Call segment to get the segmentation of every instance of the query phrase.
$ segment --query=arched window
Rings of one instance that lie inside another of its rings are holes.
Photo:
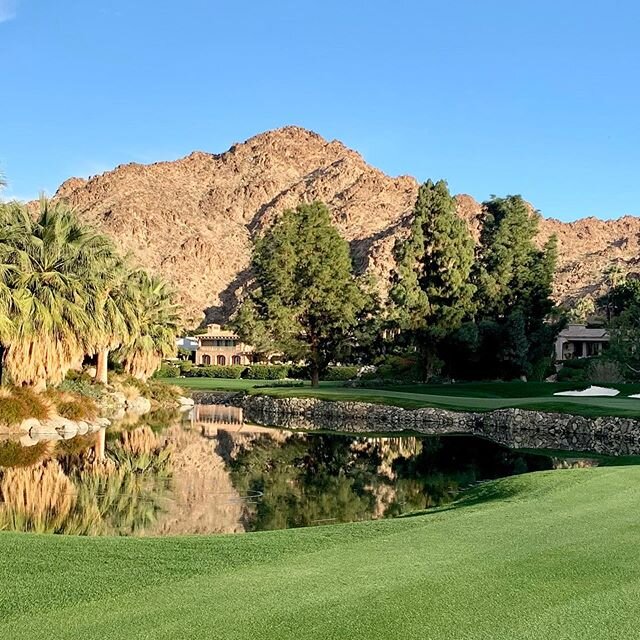
[[[203,355],[202,358],[202,364],[205,365],[210,365],[211,363],[211,359],[210,355]]]
[[[241,358],[239,355],[236,355],[232,356],[232,364],[236,365],[240,365],[241,363]]]
[[[226,359],[224,355],[218,355],[217,358],[217,364],[220,365],[226,365]]]

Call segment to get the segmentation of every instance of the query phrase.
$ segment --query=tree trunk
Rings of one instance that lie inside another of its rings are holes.
[[[311,362],[310,366],[311,380],[311,387],[319,387],[319,368],[316,362]]]
[[[109,349],[103,349],[98,352],[95,382],[103,384],[107,384],[108,380],[108,359]]]

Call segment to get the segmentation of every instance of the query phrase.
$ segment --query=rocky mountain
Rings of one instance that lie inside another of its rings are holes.
[[[89,179],[71,178],[62,184],[54,196],[75,207],[80,217],[114,238],[117,244],[141,265],[164,276],[176,286],[190,321],[201,321],[204,312],[209,320],[226,320],[250,275],[249,266],[252,241],[282,211],[304,201],[323,200],[332,210],[336,224],[350,244],[357,269],[377,274],[383,287],[393,264],[392,250],[395,239],[406,233],[418,187],[417,180],[408,176],[393,178],[368,165],[359,154],[337,141],[327,141],[317,134],[298,127],[287,127],[255,136],[221,154],[197,152],[179,160],[148,165],[128,164]],[[570,223],[541,219],[540,242],[555,233],[559,239],[560,263],[555,293],[558,299],[566,302],[601,289],[603,269],[613,261],[622,263],[627,271],[639,270],[640,240],[640,219],[628,216],[612,222],[589,218]],[[477,231],[481,205],[468,195],[458,195],[458,212],[469,224],[473,232]]]

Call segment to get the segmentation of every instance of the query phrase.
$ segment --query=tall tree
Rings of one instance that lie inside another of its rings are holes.
[[[555,333],[562,327],[559,323],[548,325],[547,320],[554,307],[551,295],[557,257],[557,240],[552,236],[542,249],[538,249],[535,241],[538,231],[538,214],[533,212],[521,196],[507,196],[503,198],[495,197],[484,203],[484,212],[474,277],[477,287],[478,319],[494,321],[501,325],[505,330],[504,340],[511,341],[516,333],[523,334],[518,340],[517,356],[511,362],[513,370],[520,369],[520,374],[526,374],[537,360],[545,358],[550,354]],[[524,342],[522,336],[528,341],[526,363],[521,356]]]
[[[478,301],[483,313],[495,317],[503,316],[516,306],[531,306],[533,292],[542,293],[542,298],[550,294],[555,255],[555,244],[549,244],[549,252],[540,252],[535,244],[538,228],[538,217],[530,208],[521,196],[507,196],[503,198],[495,197],[483,204],[484,208],[475,275],[478,286]]]
[[[474,260],[474,243],[466,223],[457,215],[455,201],[449,192],[446,182],[442,180],[434,184],[430,179],[419,188],[409,238],[396,242],[395,253],[397,265],[390,292],[390,298],[393,304],[392,314],[397,325],[402,331],[410,333],[422,351],[427,371],[439,341],[460,326],[464,318],[472,313],[475,287],[469,280]]]
[[[5,263],[11,266],[5,282],[11,291],[14,325],[6,360],[13,382],[45,387],[47,383],[59,383],[73,363],[81,359],[90,347],[96,320],[86,312],[90,291],[89,285],[94,272],[111,247],[104,237],[79,224],[72,212],[64,205],[42,200],[38,217],[32,218],[23,206],[13,205],[4,233],[3,251],[5,255]]]
[[[640,351],[637,347],[640,343],[640,303],[634,301],[612,320],[610,328],[611,337],[607,357],[617,363],[622,370],[625,378],[636,380],[640,379]]]
[[[155,276],[151,276],[141,270],[131,274],[127,280],[127,288],[115,297],[116,304],[124,298],[131,304],[137,317],[134,330],[130,332],[129,338],[115,351],[115,357],[120,360],[126,373],[145,381],[158,367],[162,359],[176,354],[176,338],[179,326],[179,308],[175,302],[173,291],[169,287],[166,282]]]
[[[110,255],[106,256],[103,263],[90,284],[92,291],[90,299],[90,312],[96,320],[94,327],[95,334],[93,339],[94,351],[97,355],[96,381],[105,385],[108,381],[108,368],[109,352],[131,341],[140,332],[140,322],[144,317],[140,313],[140,305],[135,287],[138,279],[115,251]]]
[[[598,299],[598,304],[605,309],[607,322],[618,316],[637,298],[640,288],[637,280],[632,279],[628,281],[626,272],[619,263],[610,263],[603,271],[603,279],[607,290],[605,295]]]
[[[11,263],[10,243],[13,237],[15,229],[12,223],[15,215],[16,204],[0,204],[0,386],[3,382],[5,358],[8,346],[15,333],[16,322],[20,309],[16,307],[11,284],[15,269],[15,265]],[[0,176],[0,187],[1,185],[2,176]]]
[[[255,245],[252,263],[255,279],[255,288],[243,303],[234,321],[237,332],[248,342],[256,341],[262,350],[270,347],[292,359],[305,361],[309,366],[313,386],[317,385],[328,364],[350,343],[355,342],[355,330],[371,303],[371,297],[354,275],[348,244],[340,235],[332,223],[329,211],[324,204],[316,202],[311,204],[301,204],[294,210],[286,210],[281,218]]]

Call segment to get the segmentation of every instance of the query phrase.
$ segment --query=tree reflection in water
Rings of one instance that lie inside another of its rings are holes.
[[[486,441],[465,437],[424,438],[408,437],[375,437],[282,431],[247,425],[240,419],[230,420],[227,408],[221,419],[204,420],[208,412],[200,410],[199,420],[180,423],[154,415],[141,426],[83,436],[67,441],[39,443],[27,449],[12,443],[0,443],[0,529],[90,535],[121,535],[213,533],[286,528],[390,517],[445,504],[456,498],[461,489],[478,481],[551,467],[551,458],[515,452]]]
[[[347,522],[396,515],[448,503],[455,498],[460,490],[476,481],[550,467],[550,461],[545,457],[514,452],[489,442],[465,437],[431,438],[369,438],[320,434],[307,435],[293,434],[282,441],[262,436],[242,445],[229,462],[234,485],[240,492],[257,491],[264,493],[262,500],[245,506],[245,527],[250,530],[278,529],[333,522]]]
[[[96,438],[78,439],[73,445],[65,442],[50,451],[53,457],[30,466],[15,466],[0,469],[0,529],[46,533],[58,533],[88,535],[122,535],[138,533],[155,522],[168,489],[171,449],[160,441],[148,426],[121,433],[104,459],[97,459],[95,452]]]

